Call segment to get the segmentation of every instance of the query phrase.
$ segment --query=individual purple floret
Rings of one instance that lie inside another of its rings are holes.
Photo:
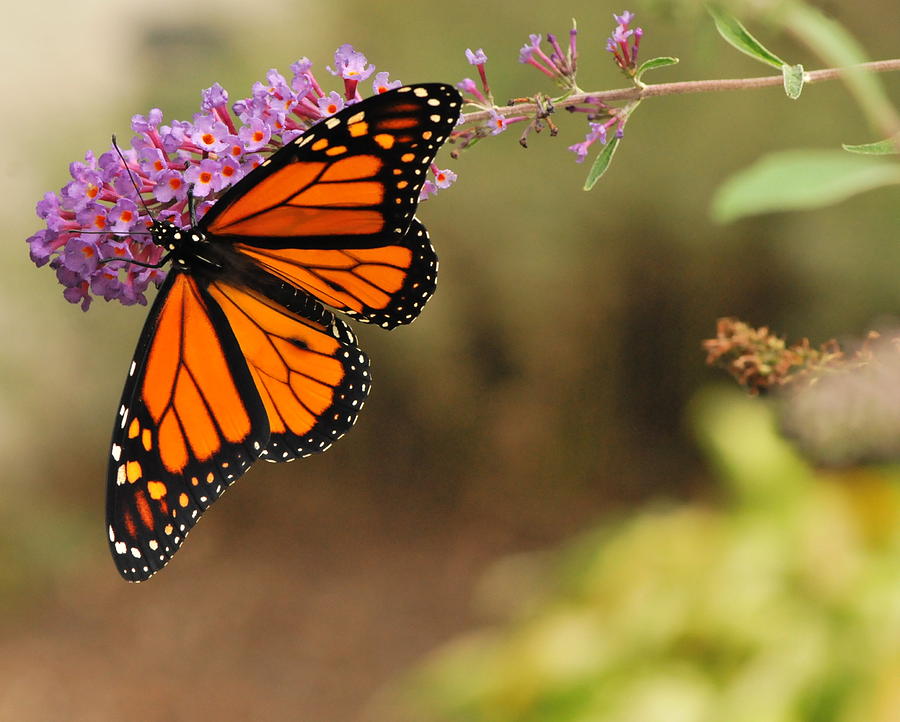
[[[496,110],[491,109],[490,113],[489,126],[491,129],[491,134],[496,135],[501,133],[507,129],[510,120],[505,117],[500,115]]]
[[[422,201],[427,199],[438,192],[451,186],[457,180],[457,174],[451,170],[438,168],[436,164],[432,163],[430,169],[433,179],[426,179],[420,192],[419,200]]]
[[[373,80],[373,92],[376,94],[380,94],[385,92],[402,86],[402,82],[398,80],[390,81],[388,72],[383,71],[376,74]]]
[[[343,97],[338,93],[332,90],[330,93],[318,99],[317,103],[320,110],[324,116],[329,116],[333,115],[345,107],[345,102]]]
[[[482,87],[484,95],[490,97],[490,90],[486,76],[485,65],[488,59],[483,49],[480,48],[474,52],[470,49],[466,49],[465,54],[469,63],[477,68],[482,82]]]
[[[482,93],[473,79],[469,78],[465,78],[456,84],[456,86],[464,96],[470,96],[474,99],[473,104],[485,107],[490,106],[490,102]]]
[[[368,65],[366,56],[356,50],[349,44],[344,44],[335,52],[334,61],[335,68],[327,66],[327,70],[334,75],[344,79],[346,99],[351,100],[357,97],[356,92],[358,83],[370,77],[376,67]]]

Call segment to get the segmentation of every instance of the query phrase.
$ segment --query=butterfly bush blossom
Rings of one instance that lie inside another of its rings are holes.
[[[611,137],[621,138],[631,109],[613,107],[582,91],[576,81],[578,61],[578,32],[574,24],[565,42],[552,33],[529,35],[528,41],[519,50],[519,62],[532,67],[551,80],[563,91],[561,97],[551,98],[541,93],[529,98],[512,99],[508,108],[497,108],[488,83],[486,70],[487,56],[483,49],[465,51],[467,61],[478,70],[480,84],[468,77],[456,84],[469,106],[475,109],[480,122],[453,133],[457,149],[450,154],[456,158],[460,151],[489,136],[501,134],[514,124],[525,123],[525,128],[519,139],[520,144],[527,147],[527,137],[532,132],[539,132],[547,126],[552,136],[557,134],[557,128],[550,118],[557,105],[572,113],[587,113],[589,128],[584,140],[569,147],[578,162],[584,161],[594,143],[606,144]],[[637,57],[643,30],[630,27],[635,16],[627,10],[620,15],[612,15],[617,25],[606,43],[606,49],[612,54],[614,62],[626,76],[636,82],[638,75]],[[518,103],[530,109],[528,114],[516,114]],[[577,101],[567,102],[568,98],[576,95]],[[460,122],[468,122],[469,118],[464,116]]]
[[[71,181],[57,193],[47,193],[35,209],[46,226],[28,239],[31,257],[37,266],[50,265],[64,288],[64,297],[87,310],[94,296],[129,304],[147,304],[144,293],[151,283],[161,285],[166,271],[157,267],[165,251],[152,242],[147,225],[153,218],[169,221],[180,227],[191,227],[227,189],[260,164],[265,158],[321,120],[362,99],[360,85],[371,78],[372,93],[382,93],[402,85],[385,71],[377,72],[362,53],[344,43],[325,70],[343,82],[343,92],[324,90],[311,70],[311,60],[302,58],[290,66],[290,78],[272,69],[264,81],[253,84],[251,96],[230,104],[228,94],[218,83],[202,91],[201,110],[189,121],[164,122],[160,109],[132,117],[132,147],[110,149],[98,158],[87,152],[83,161],[70,164]],[[615,107],[580,89],[576,81],[578,58],[577,31],[573,24],[566,43],[553,34],[532,34],[519,51],[519,61],[536,69],[563,90],[556,99],[539,92],[530,98],[515,98],[504,108],[495,103],[486,72],[488,57],[483,48],[465,50],[465,57],[477,73],[478,81],[466,77],[457,84],[471,113],[461,115],[449,139],[456,146],[450,155],[456,158],[461,150],[520,123],[525,127],[518,141],[525,147],[528,134],[547,128],[552,136],[558,132],[550,117],[556,107],[586,115],[588,130],[584,140],[569,147],[578,162],[584,161],[595,144],[621,138],[629,115],[637,104]],[[613,16],[616,26],[605,45],[617,67],[636,84],[640,84],[637,60],[643,29],[632,26],[635,14],[628,11]],[[432,163],[420,193],[420,201],[451,185],[457,174]]]
[[[462,148],[468,147],[481,138],[488,134],[497,135],[505,131],[510,124],[525,121],[529,117],[525,115],[510,117],[502,116],[497,112],[487,78],[485,66],[488,60],[487,56],[483,49],[479,48],[476,52],[468,48],[465,53],[468,62],[475,67],[479,74],[481,82],[480,89],[473,79],[465,78],[456,85],[469,105],[473,107],[487,111],[489,116],[485,124],[463,131],[454,132],[455,139],[460,143]]]
[[[372,76],[375,69],[362,54],[346,43],[335,52],[334,63],[326,69],[344,82],[344,94],[324,90],[311,70],[312,63],[305,57],[292,64],[290,78],[270,69],[265,82],[254,83],[251,95],[230,105],[227,91],[217,83],[201,92],[201,110],[189,121],[164,122],[162,110],[154,108],[146,115],[133,116],[131,147],[113,148],[97,157],[90,152],[69,167],[71,179],[58,193],[47,192],[35,210],[46,226],[27,239],[32,260],[37,266],[50,265],[64,289],[63,297],[87,310],[94,296],[127,304],[147,304],[145,293],[150,284],[161,285],[167,271],[152,266],[159,263],[165,251],[151,240],[147,224],[154,218],[188,228],[206,213],[218,197],[266,158],[320,120],[361,99],[360,84]],[[432,165],[432,176],[424,184],[421,195],[423,199],[450,185],[457,175]],[[375,74],[371,92],[378,94],[402,85],[385,71]]]
[[[602,144],[606,145],[610,132],[618,138],[623,137],[628,115],[594,98],[593,102],[580,106],[571,106],[566,108],[572,112],[584,112],[589,114],[589,130],[584,140],[569,147],[576,155],[577,162],[583,162],[588,154],[592,145],[598,141]],[[643,30],[639,27],[633,29],[629,27],[635,16],[631,11],[625,11],[620,15],[613,15],[617,24],[611,36],[607,39],[606,50],[612,53],[616,64],[627,77],[634,78],[637,71],[637,57]]]

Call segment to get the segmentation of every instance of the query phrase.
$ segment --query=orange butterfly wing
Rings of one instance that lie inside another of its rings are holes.
[[[370,388],[369,359],[357,346],[355,336],[346,324],[315,304],[313,312],[296,313],[261,292],[216,280],[209,287],[209,292],[224,312],[243,352],[256,388],[266,409],[270,435],[259,457],[271,461],[288,461],[326,450],[354,424]]]
[[[412,321],[436,288],[437,258],[424,227],[413,217],[428,166],[456,123],[461,106],[459,94],[450,86],[429,84],[396,89],[349,107],[320,123],[267,160],[262,166],[227,192],[197,225],[201,231],[231,244],[237,253],[331,307],[361,320],[389,328]]]
[[[369,390],[368,361],[345,324],[317,305],[306,301],[293,312],[291,297],[282,294],[284,305],[258,292],[221,281],[204,286],[188,273],[173,270],[160,292],[141,335],[114,429],[108,478],[107,521],[111,552],[122,576],[131,581],[143,581],[167,563],[201,515],[258,457],[281,461],[322,451],[352,426]]]
[[[416,318],[436,287],[438,261],[425,227],[413,218],[407,233],[391,245],[374,248],[349,248],[328,250],[312,249],[271,249],[255,247],[242,243],[234,244],[237,250],[251,258],[266,271],[302,289],[331,307],[337,309],[362,322],[371,323],[387,328],[409,323]]]
[[[172,270],[159,293],[141,335],[123,395],[113,435],[107,487],[107,517],[110,546],[119,571],[127,580],[143,580],[167,563],[203,511],[256,460],[269,435],[266,411],[254,387],[249,370],[221,312],[189,274]]]

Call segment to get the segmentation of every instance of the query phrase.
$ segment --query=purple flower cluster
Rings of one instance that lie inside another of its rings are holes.
[[[623,137],[625,124],[628,118],[629,111],[609,106],[598,99],[587,98],[582,105],[571,105],[566,107],[568,111],[588,113],[589,131],[582,142],[571,145],[568,149],[576,154],[576,161],[580,163],[584,161],[592,145],[598,141],[605,146],[611,130],[617,138]],[[628,29],[635,16],[631,11],[625,11],[620,15],[613,15],[617,25],[612,35],[607,41],[607,50],[613,53],[617,65],[631,77],[635,76],[637,64],[638,49],[643,32],[641,28]]]
[[[145,267],[159,262],[164,250],[152,242],[147,226],[153,218],[185,227],[192,226],[191,205],[198,220],[222,193],[263,161],[265,156],[292,140],[318,121],[361,99],[357,84],[371,76],[375,68],[348,44],[337,49],[330,72],[344,80],[344,95],[324,91],[311,71],[311,62],[304,57],[292,65],[290,79],[271,69],[263,82],[254,83],[251,95],[228,106],[228,93],[217,83],[201,92],[201,110],[189,122],[176,120],[164,125],[161,109],[133,117],[131,127],[135,134],[130,147],[110,150],[97,157],[88,151],[83,161],[70,164],[71,180],[57,193],[46,193],[35,209],[46,226],[28,239],[31,259],[38,266],[50,264],[64,288],[65,298],[87,310],[94,295],[128,305],[147,303],[144,293],[151,283],[162,284],[166,270]],[[427,180],[422,192],[423,198],[450,184],[456,175],[434,167],[434,180]],[[375,94],[400,86],[384,72],[378,72],[371,86]]]
[[[607,40],[606,50],[613,53],[617,65],[628,75],[634,76],[637,66],[637,61],[640,42],[643,32],[642,28],[628,28],[636,16],[631,11],[625,11],[620,15],[613,15],[617,25],[612,34]]]

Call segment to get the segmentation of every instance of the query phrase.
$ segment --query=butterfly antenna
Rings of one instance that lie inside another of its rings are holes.
[[[153,221],[155,220],[142,195],[138,187],[131,170],[123,154],[118,145],[116,137],[114,133],[111,138],[113,147],[120,158],[139,199],[148,217]],[[148,268],[160,268],[168,259],[169,254],[166,254],[157,264],[151,264],[132,260],[126,261],[130,264]],[[105,258],[98,261],[100,265],[122,259],[112,258]],[[149,231],[145,232],[137,231],[130,231],[128,235],[139,234],[144,234],[153,235]],[[81,231],[81,233],[91,233],[106,234],[111,231],[99,231],[95,232],[87,231]]]
[[[152,235],[151,231],[140,231],[134,230],[126,232],[117,232],[109,230],[98,231],[79,230],[71,232],[80,235]]]
[[[147,206],[134,178],[126,160],[122,152],[117,144],[117,140],[114,133],[112,136],[112,145],[122,161],[130,180],[145,211],[150,219],[154,221],[155,220],[151,212]]]

